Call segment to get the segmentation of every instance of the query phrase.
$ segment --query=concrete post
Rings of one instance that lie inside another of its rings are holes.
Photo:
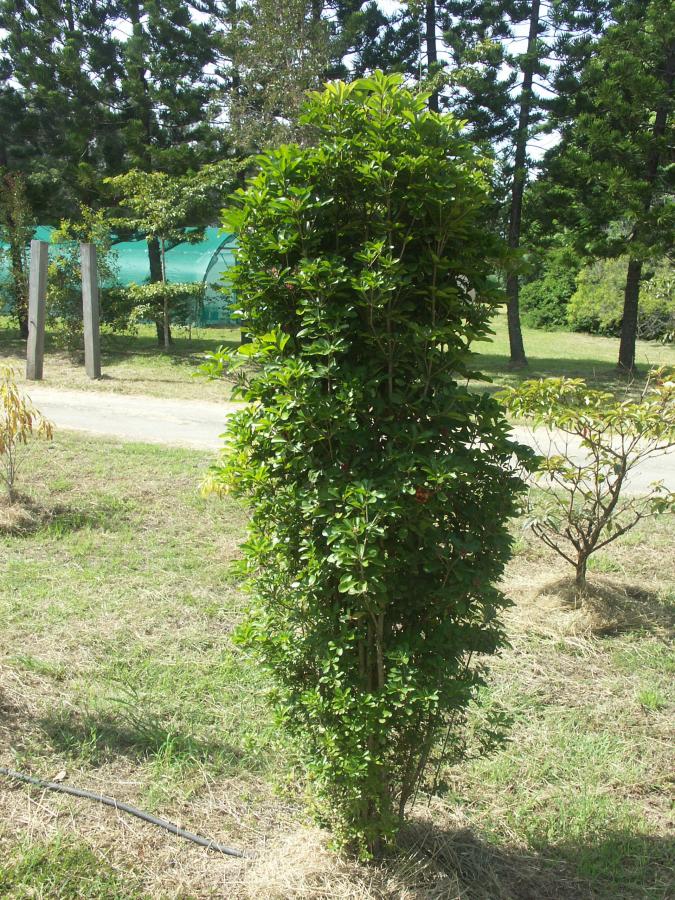
[[[47,272],[48,260],[48,243],[32,239],[30,247],[29,292],[27,357],[26,374],[27,380],[42,380],[43,376],[45,329]]]
[[[96,251],[95,245],[88,243],[80,244],[84,331],[85,359],[86,374],[93,379],[101,378],[101,365],[99,315],[99,293],[98,289]]]

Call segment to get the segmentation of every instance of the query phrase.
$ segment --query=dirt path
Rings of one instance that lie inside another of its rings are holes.
[[[538,453],[545,456],[560,455],[563,451],[574,460],[582,461],[585,455],[579,440],[568,437],[561,432],[551,432],[544,428],[539,428],[532,432],[526,427],[516,425],[513,429],[513,436],[519,441],[532,447]],[[675,447],[663,454],[646,460],[633,470],[626,482],[629,493],[639,494],[648,492],[652,483],[658,481],[663,481],[666,488],[671,491],[675,491]]]
[[[154,443],[202,449],[217,449],[223,444],[219,436],[223,431],[227,417],[239,404],[226,402],[218,403],[204,401],[163,399],[141,395],[123,395],[100,392],[62,390],[30,385],[26,391],[38,408],[57,428],[117,437],[123,440]]]
[[[217,450],[222,444],[221,437],[227,416],[239,407],[237,403],[184,400],[171,400],[139,395],[119,395],[100,392],[59,390],[36,385],[26,389],[36,405],[58,428],[114,437],[126,440],[195,448],[202,450]],[[630,482],[633,492],[644,492],[653,481],[662,480],[670,490],[675,491],[675,448],[662,456],[648,460],[635,472]],[[540,453],[546,453],[550,446],[550,438],[544,430],[538,430],[534,438],[526,428],[514,427],[514,435],[519,441],[534,446]]]

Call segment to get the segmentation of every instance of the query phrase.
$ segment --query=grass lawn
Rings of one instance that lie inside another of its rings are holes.
[[[577,610],[565,605],[555,581],[566,573],[546,549],[517,536],[517,553],[506,575],[506,588],[516,603],[507,616],[512,648],[496,662],[485,701],[512,716],[511,741],[493,755],[447,771],[444,796],[418,802],[398,855],[380,867],[364,867],[330,854],[325,835],[309,823],[303,810],[304,780],[296,759],[275,726],[266,701],[267,679],[229,639],[244,602],[230,568],[245,521],[245,511],[233,500],[200,499],[196,489],[209,459],[197,453],[58,434],[52,444],[35,447],[24,480],[30,513],[22,534],[0,534],[0,764],[52,778],[65,770],[67,782],[132,802],[222,842],[258,853],[256,860],[243,862],[218,856],[104,806],[0,780],[0,896],[12,898],[393,898],[440,900],[560,900],[570,898],[646,898],[661,900],[672,895],[673,839],[668,835],[674,656],[666,640],[675,596],[675,538],[666,520],[626,536],[591,567],[607,593],[616,581],[639,587],[621,595],[621,607]]]
[[[238,342],[240,334],[239,329],[197,329],[190,340],[184,331],[176,330],[174,346],[168,355],[157,343],[154,326],[141,326],[136,336],[103,335],[103,378],[94,383],[85,376],[82,359],[76,359],[56,347],[54,333],[47,333],[44,385],[53,387],[88,390],[101,390],[129,394],[143,394],[161,397],[220,401],[230,397],[230,382],[209,382],[194,375],[203,353]],[[617,339],[566,332],[549,332],[524,328],[523,334],[530,365],[527,370],[511,371],[508,366],[509,356],[505,314],[500,314],[494,322],[495,334],[493,341],[474,345],[478,354],[476,365],[498,385],[515,383],[523,378],[554,376],[584,377],[598,386],[621,392],[626,388],[625,380],[616,377]],[[23,379],[25,367],[25,346],[9,319],[0,317],[0,357],[15,365]],[[643,373],[654,365],[675,364],[675,346],[640,340],[637,350],[638,365]]]
[[[193,329],[191,338],[184,329],[175,329],[174,343],[169,354],[158,346],[154,326],[143,325],[135,335],[102,334],[102,379],[95,381],[88,379],[84,370],[83,356],[70,354],[59,348],[53,332],[47,331],[45,345],[44,386],[56,388],[105,391],[126,394],[142,394],[159,397],[221,401],[230,397],[231,384],[227,382],[210,382],[195,375],[204,353],[239,341],[241,330],[234,328],[211,328]],[[15,366],[22,381],[25,374],[25,342],[20,339],[18,331],[8,318],[0,317],[0,361],[6,361]]]
[[[513,385],[526,378],[555,377],[567,376],[583,378],[598,387],[620,392],[625,390],[626,382],[616,374],[619,343],[618,339],[564,331],[546,331],[523,327],[523,336],[529,367],[521,370],[509,370],[510,357],[505,311],[496,317],[493,327],[495,334],[490,343],[482,343],[473,345],[478,354],[476,366],[499,385]],[[645,374],[650,368],[663,365],[675,365],[675,345],[667,345],[654,341],[637,341],[636,357],[639,373]]]

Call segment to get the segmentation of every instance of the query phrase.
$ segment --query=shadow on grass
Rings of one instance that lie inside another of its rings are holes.
[[[114,497],[104,497],[86,508],[80,508],[63,504],[43,504],[26,495],[18,495],[12,505],[0,500],[0,536],[29,536],[41,532],[49,536],[60,537],[85,529],[91,529],[111,531],[119,527],[128,520],[128,512],[129,504]]]
[[[618,833],[609,833],[591,847],[586,844],[544,848],[539,855],[512,848],[499,848],[480,839],[468,830],[440,832],[410,849],[404,848],[401,858],[365,873],[356,884],[344,867],[326,871],[314,860],[297,859],[294,854],[278,858],[267,848],[248,867],[254,883],[243,872],[243,881],[249,890],[223,893],[222,870],[214,877],[212,896],[325,898],[352,897],[367,898],[404,897],[416,900],[658,900],[673,896],[669,892],[668,854],[673,852],[672,842],[647,836],[635,840]],[[149,896],[141,893],[141,873],[162,877],[145,859],[137,872],[128,867],[120,881],[106,863],[106,853],[73,838],[58,835],[49,841],[35,841],[23,835],[0,864],[0,887],[2,896],[80,898],[137,898]],[[580,851],[583,859],[589,851],[613,860],[620,853],[622,861],[612,877],[580,876],[573,873],[579,866],[578,857],[570,861],[568,857]],[[386,877],[391,871],[405,893],[393,893]],[[646,862],[636,869],[630,864],[638,859]],[[310,845],[305,852],[312,853],[316,848]],[[154,886],[161,889],[161,880]]]
[[[16,724],[20,717],[21,711],[17,705],[8,696],[3,689],[2,684],[0,684],[0,735],[3,730],[7,730],[10,734],[16,731]]]
[[[145,361],[157,359],[176,366],[193,365],[195,368],[203,362],[202,356],[206,352],[213,352],[222,346],[228,349],[238,346],[240,342],[232,340],[199,340],[187,341],[179,343],[174,343],[168,351],[162,347],[143,344],[137,345],[111,345],[102,347],[102,366],[112,368],[134,358],[139,358]]]
[[[202,330],[199,334],[191,338],[176,336],[169,350],[158,344],[155,338],[146,336],[102,333],[101,339],[101,358],[103,367],[113,367],[134,357],[163,359],[174,365],[192,364],[196,367],[202,362],[201,355],[208,351],[213,352],[221,346],[229,349],[239,345],[239,340],[235,338],[228,339],[221,336],[210,336]],[[54,333],[48,330],[45,336],[45,356],[52,354],[68,360],[73,365],[84,365],[84,353],[83,346],[70,347]],[[25,360],[26,342],[20,336],[17,328],[5,327],[0,326],[0,358],[18,357]]]
[[[472,362],[476,370],[495,380],[495,384],[485,383],[486,389],[490,392],[500,390],[504,385],[515,386],[525,380],[531,379],[568,377],[573,378],[583,378],[590,386],[611,391],[620,397],[625,394],[630,397],[634,397],[642,391],[648,371],[653,367],[646,363],[638,365],[630,377],[621,374],[617,368],[616,363],[592,358],[561,356],[557,357],[530,357],[528,366],[524,368],[511,368],[509,356],[478,353]]]
[[[17,898],[22,897],[52,897],[61,900],[79,900],[83,898],[117,900],[140,900],[143,895],[129,883],[132,879],[128,872],[121,875],[112,869],[105,858],[98,855],[86,844],[70,838],[63,838],[58,834],[49,841],[32,841],[26,837],[0,862],[0,896]]]
[[[478,352],[475,359],[479,369],[489,372],[507,373],[512,378],[520,380],[535,376],[558,376],[564,374],[570,374],[585,373],[586,377],[591,378],[595,374],[601,377],[616,376],[616,363],[587,357],[529,357],[529,366],[522,368],[511,368],[509,356],[500,354],[487,354]]]
[[[36,722],[48,738],[53,751],[79,759],[84,759],[93,766],[98,766],[121,756],[137,760],[155,760],[167,767],[179,767],[196,763],[202,765],[230,763],[234,766],[243,754],[239,749],[223,742],[204,740],[173,728],[155,714],[137,712],[117,714],[113,712],[87,712],[83,714],[68,708],[56,708]]]
[[[662,601],[657,593],[645,589],[639,585],[627,584],[602,576],[595,575],[588,580],[586,593],[581,600],[576,596],[574,579],[570,577],[562,578],[544,586],[539,590],[535,598],[554,598],[558,600],[561,608],[577,618],[594,634],[609,636],[626,632],[641,631],[657,634],[671,633],[675,625],[675,606]]]
[[[411,897],[465,900],[603,900],[655,900],[673,895],[668,892],[673,885],[671,864],[675,850],[675,840],[661,836],[620,831],[607,831],[584,840],[553,844],[542,842],[531,850],[492,843],[478,836],[470,829],[439,829],[427,820],[413,820],[400,834],[399,845],[413,874],[412,866],[416,861],[418,872],[424,868],[430,877],[434,872],[444,875],[445,883],[412,887]]]
[[[437,827],[428,816],[412,817],[399,836],[398,851],[379,864],[365,869],[333,854],[327,854],[303,836],[303,829],[287,833],[290,841],[266,847],[251,865],[259,893],[247,893],[246,897],[393,897],[404,896],[416,900],[644,900],[664,900],[672,895],[672,861],[675,851],[675,841],[665,836],[646,833],[637,822],[635,830],[608,829],[553,843],[544,834],[531,839],[529,848],[504,843],[469,828]],[[124,757],[158,764],[164,776],[171,767],[177,774],[192,764],[204,765],[216,761],[217,768],[224,767],[229,754],[235,766],[240,754],[229,745],[201,740],[166,727],[157,717],[136,712],[133,721],[107,713],[80,715],[64,707],[38,720],[55,751],[95,765]],[[83,888],[90,874],[83,870],[80,883]]]

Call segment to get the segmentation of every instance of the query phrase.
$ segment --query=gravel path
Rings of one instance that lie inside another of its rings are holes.
[[[227,415],[236,409],[238,404],[230,402],[217,403],[204,401],[163,399],[139,395],[127,395],[90,391],[59,390],[35,385],[26,388],[26,392],[40,411],[59,429],[76,430],[93,434],[117,437],[123,440],[154,443],[205,450],[217,448],[223,444],[219,437],[223,432]]]
[[[217,403],[204,401],[159,399],[154,397],[121,395],[91,391],[75,391],[59,390],[35,385],[26,389],[36,405],[57,428],[115,437],[125,440],[154,443],[216,451],[222,444],[221,436],[228,415],[238,407],[237,403],[227,402]],[[633,492],[644,492],[652,481],[662,480],[670,490],[675,490],[675,448],[662,456],[648,460],[636,470],[630,482]],[[541,453],[549,452],[551,445],[551,435],[542,428],[533,436],[526,427],[514,427],[514,436],[520,441],[533,446]],[[577,445],[573,451],[578,455],[582,454]],[[559,436],[554,434],[554,440],[559,441]]]

